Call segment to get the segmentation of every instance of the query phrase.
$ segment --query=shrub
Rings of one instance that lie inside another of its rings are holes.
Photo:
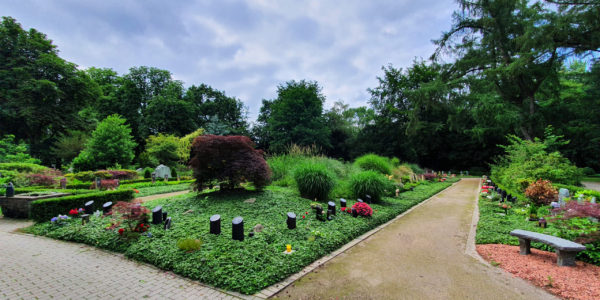
[[[438,177],[437,176],[435,173],[425,173],[423,174],[425,179],[428,180],[432,180]]]
[[[39,159],[32,158],[28,153],[28,145],[22,142],[18,143],[15,140],[15,135],[5,135],[4,137],[0,136],[0,163],[6,162],[19,163],[29,163],[36,164],[41,163]]]
[[[387,158],[379,156],[375,154],[367,154],[360,157],[355,160],[355,164],[361,168],[365,170],[371,170],[376,171],[383,174],[391,174],[391,166]]]
[[[491,172],[492,178],[497,182],[509,189],[522,191],[520,181],[531,179],[542,179],[549,180],[555,183],[559,183],[571,185],[578,185],[581,178],[581,171],[558,152],[547,153],[547,149],[552,145],[548,145],[553,139],[547,134],[545,142],[538,139],[531,141],[523,140],[515,136],[509,136],[509,145],[503,147],[507,153],[499,159],[496,165],[492,165]]]
[[[70,174],[66,174],[65,177],[75,179],[84,182],[89,182],[94,180],[95,178],[94,172],[90,171],[82,171],[84,172],[79,172]]]
[[[143,172],[144,172],[143,178],[144,177],[146,179],[151,179],[152,176],[151,175],[154,171],[154,169],[146,167]]]
[[[188,252],[199,250],[203,242],[199,239],[191,239],[187,238],[189,239],[179,239],[176,244],[179,249]]]
[[[582,173],[587,176],[590,176],[595,174],[596,173],[594,169],[590,167],[585,167],[581,169]]]
[[[102,204],[109,201],[113,202],[122,201],[128,201],[134,198],[134,194],[133,190],[119,190],[115,191],[110,191],[81,194],[56,198],[42,199],[31,202],[30,218],[31,218],[39,222],[47,221],[51,218],[60,214],[66,214],[74,207],[83,207],[85,203],[91,200],[95,201],[95,208],[100,209]]]
[[[525,196],[531,200],[534,204],[539,205],[549,205],[552,201],[556,200],[558,193],[556,189],[552,185],[550,181],[540,179],[530,184],[525,191]]]
[[[56,183],[52,176],[43,174],[29,174],[28,173],[27,178],[29,181],[29,185],[42,186],[52,186]]]
[[[373,212],[372,208],[366,203],[362,202],[356,202],[352,207],[352,209],[354,209],[357,211],[358,215],[363,216],[369,217],[372,216]]]
[[[118,187],[117,180],[113,179],[104,179],[106,180],[101,180],[100,185],[100,189],[106,190],[109,189],[115,189]]]
[[[105,170],[100,170],[93,172],[94,178],[95,181],[95,178],[106,179],[110,179],[112,178],[112,174],[109,171]]]
[[[299,165],[294,171],[294,179],[298,187],[301,196],[310,199],[316,199],[320,201],[324,201],[328,199],[329,194],[335,185],[335,177],[324,164],[312,162],[306,162]]]
[[[111,178],[116,179],[123,180],[134,179],[138,177],[137,171],[133,170],[128,170],[122,169],[120,170],[110,170],[106,171],[111,175]]]
[[[152,135],[147,138],[146,143],[146,151],[150,157],[162,164],[169,166],[172,170],[174,167],[181,158],[178,154],[178,150],[180,145],[180,139],[173,135],[167,135],[160,133],[157,135]]]
[[[41,173],[49,169],[49,168],[44,166],[32,163],[0,163],[0,170],[8,170],[15,171],[23,173]]]
[[[374,202],[379,202],[384,194],[387,186],[390,181],[381,174],[374,171],[364,171],[359,173],[358,173],[351,176],[350,183],[353,194],[356,198],[360,198],[365,199],[366,195],[370,195]]]
[[[254,149],[254,144],[248,137],[242,136],[227,136],[203,135],[195,138],[192,147],[190,165],[193,169],[197,184],[200,190],[204,187],[204,185],[212,180],[222,181],[221,188],[226,187],[232,188],[245,181],[251,181],[257,189],[261,189],[268,184],[270,177],[270,170],[264,159],[262,151]]]
[[[86,144],[86,148],[73,160],[73,168],[76,170],[91,170],[101,168],[107,168],[119,164],[124,166],[128,166],[134,157],[134,149],[136,145],[133,139],[129,125],[125,124],[126,120],[115,114],[108,117],[98,124],[91,137]]]

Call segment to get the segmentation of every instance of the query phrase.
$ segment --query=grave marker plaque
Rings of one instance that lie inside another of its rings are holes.
[[[243,219],[241,216],[233,219],[232,224],[232,239],[235,240],[243,241],[244,239],[244,226]]]
[[[295,229],[296,227],[296,217],[295,213],[291,212],[288,212],[287,215],[287,223],[288,229]]]
[[[156,225],[162,223],[162,206],[158,205],[160,206],[156,206],[152,211],[152,224]]]
[[[216,214],[210,217],[210,233],[213,234],[219,235],[221,232],[221,219],[220,215]]]

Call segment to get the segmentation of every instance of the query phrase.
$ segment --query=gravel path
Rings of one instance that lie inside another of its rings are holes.
[[[159,269],[149,265],[126,259],[123,255],[101,250],[87,245],[67,242],[15,232],[18,228],[33,225],[30,221],[4,218],[0,217],[0,299],[203,299],[237,299],[237,297],[203,285],[199,283]],[[177,193],[149,196],[154,198],[172,196]]]
[[[509,274],[498,268],[483,264],[465,252],[474,210],[476,206],[476,191],[479,183],[478,179],[464,179],[455,185],[435,196],[429,201],[349,250],[303,277],[276,295],[280,299],[556,299],[551,294]]]

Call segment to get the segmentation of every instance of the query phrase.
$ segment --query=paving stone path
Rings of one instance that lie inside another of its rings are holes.
[[[0,299],[239,299],[235,296],[206,286],[199,283],[159,269],[149,265],[126,259],[123,255],[97,249],[86,245],[55,240],[14,232],[19,228],[29,226],[31,222],[0,217]]]
[[[306,275],[276,295],[279,299],[556,299],[552,295],[495,267],[484,264],[474,257],[467,254],[467,247],[471,229],[479,179],[464,179],[439,194],[403,217],[393,222],[375,234]]]

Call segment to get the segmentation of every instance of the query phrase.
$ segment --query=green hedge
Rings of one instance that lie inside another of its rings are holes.
[[[31,203],[30,219],[31,218],[38,222],[48,221],[53,217],[62,214],[67,214],[70,209],[77,208],[82,208],[86,202],[93,200],[95,205],[94,209],[101,209],[101,205],[106,202],[111,201],[115,203],[118,201],[129,201],[134,198],[134,194],[133,190],[119,190],[115,191],[109,191],[89,193],[62,197],[38,200]]]
[[[9,170],[28,173],[39,173],[49,169],[49,168],[41,165],[30,163],[0,163],[0,170]]]

